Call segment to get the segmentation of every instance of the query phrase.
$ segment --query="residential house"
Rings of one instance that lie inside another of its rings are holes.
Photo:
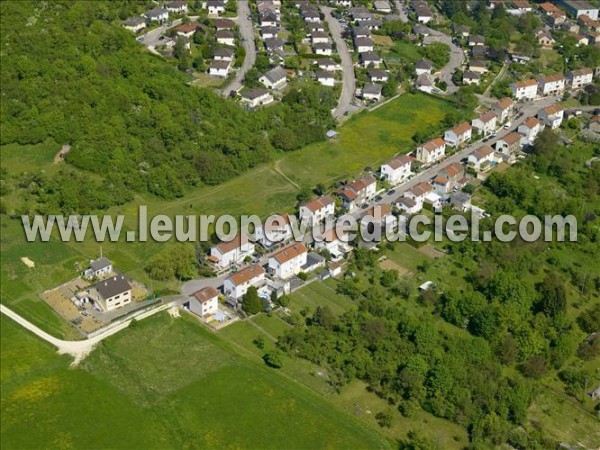
[[[512,15],[519,16],[527,13],[532,12],[533,9],[529,2],[525,0],[512,0],[511,4],[507,7],[506,12]]]
[[[416,202],[413,198],[409,197],[400,197],[397,202],[397,206],[404,212],[409,215],[418,213],[422,208],[422,203]]]
[[[578,21],[581,25],[591,31],[596,32],[600,31],[600,22],[597,22],[599,21],[593,19],[586,15],[583,15],[579,16]]]
[[[266,248],[269,248],[275,244],[281,243],[290,240],[293,236],[293,232],[291,224],[291,216],[287,214],[279,216],[279,215],[270,217],[267,221],[256,228],[254,232],[254,240]]]
[[[481,75],[480,73],[468,70],[463,73],[463,83],[466,85],[470,85],[474,84],[477,85],[480,83],[481,79]]]
[[[584,69],[574,70],[567,72],[566,77],[570,86],[572,90],[580,90],[585,86],[593,82],[593,70],[589,68],[582,68]]]
[[[268,27],[279,27],[280,23],[280,19],[278,15],[273,11],[265,11],[259,15],[259,24],[261,28]]]
[[[454,147],[459,146],[467,142],[471,139],[472,131],[472,127],[467,122],[463,122],[451,129],[446,131],[444,135],[444,139],[447,145]]]
[[[259,78],[259,80],[263,85],[269,89],[274,90],[280,90],[286,87],[287,83],[287,74],[284,68],[280,66],[277,66],[269,71]]]
[[[241,99],[243,103],[247,105],[251,108],[255,108],[261,106],[267,105],[274,101],[272,94],[268,90],[260,88],[254,88],[245,91],[241,93]]]
[[[188,38],[190,38],[201,28],[199,24],[189,22],[191,23],[186,23],[178,26],[175,28],[177,36],[182,36]]]
[[[549,126],[552,130],[559,128],[562,122],[564,114],[564,109],[560,106],[555,104],[542,109],[538,113],[538,117],[542,122],[545,126]]]
[[[325,71],[317,71],[316,70],[315,75],[317,82],[324,86],[333,87],[334,87],[335,83],[335,77],[334,73]]]
[[[142,30],[146,27],[146,21],[144,18],[140,17],[132,17],[122,21],[122,26],[127,29],[135,33],[136,33]]]
[[[534,143],[535,139],[543,127],[539,120],[531,116],[518,127],[518,132],[523,135],[521,139],[521,145],[531,145]]]
[[[415,9],[415,13],[417,20],[417,22],[422,24],[426,24],[432,21],[433,19],[433,13],[432,13],[430,8],[423,4],[422,6],[418,6],[413,9]]]
[[[413,26],[413,33],[420,36],[425,37],[429,36],[431,33],[431,29],[419,23],[418,23]]]
[[[433,69],[433,64],[430,60],[426,59],[418,60],[415,64],[415,69],[417,76],[423,74],[430,74]]]
[[[589,123],[586,128],[596,133],[600,133],[600,116],[595,116],[591,118]]]
[[[496,130],[497,124],[497,115],[492,111],[488,111],[478,117],[472,120],[472,125],[473,129],[484,136],[492,135]]]
[[[270,256],[268,264],[269,269],[276,277],[283,279],[287,279],[300,273],[307,262],[307,256],[308,252],[306,246],[302,243],[295,243]]]
[[[92,299],[97,300],[104,311],[107,312],[120,308],[130,303],[132,299],[132,288],[127,279],[120,274],[101,281],[88,290]]]
[[[495,103],[492,109],[496,114],[500,123],[506,122],[511,116],[514,109],[514,104],[513,100],[507,97],[501,99]]]
[[[112,270],[112,263],[108,259],[104,257],[99,258],[94,260],[90,260],[89,267],[85,270],[83,274],[85,278],[91,279],[98,278],[102,278],[106,277],[111,274]]]
[[[283,52],[284,43],[282,39],[276,38],[268,38],[263,41],[267,52],[269,55],[276,54],[282,54]]]
[[[511,89],[514,97],[518,100],[532,100],[536,98],[538,90],[538,82],[534,79],[530,79],[528,80],[516,82],[511,84]]]
[[[598,15],[599,9],[588,2],[584,0],[557,0],[557,2],[560,6],[564,7],[569,14],[575,18],[579,18],[580,16],[585,15],[589,16],[592,20],[598,20]]]
[[[479,46],[483,46],[485,45],[485,41],[483,36],[479,35],[470,35],[468,39],[468,44],[470,47]]]
[[[363,86],[362,92],[362,97],[364,100],[377,101],[381,99],[382,95],[382,85],[374,83],[368,83]]]
[[[311,32],[310,36],[312,44],[323,43],[328,43],[330,42],[328,33],[327,33],[323,31],[313,31],[315,32]]]
[[[214,60],[217,61],[233,61],[234,55],[235,57],[235,53],[234,49],[227,47],[219,47],[221,48],[216,48],[214,51]]]
[[[345,208],[349,210],[359,206],[373,198],[375,196],[377,189],[376,179],[371,175],[367,175],[344,185],[344,187],[335,193],[343,200]]]
[[[462,192],[455,192],[450,198],[450,202],[453,207],[457,210],[463,213],[467,211],[471,208],[471,197],[468,193]]]
[[[566,21],[566,15],[563,11],[559,11],[552,13],[548,18],[548,23],[551,27],[556,28],[558,28],[564,25]]]
[[[272,26],[266,26],[261,28],[261,36],[263,40],[268,39],[273,39],[278,37],[279,29],[279,28]]]
[[[321,58],[317,60],[317,66],[318,66],[320,70],[325,71],[331,72],[335,71],[340,70],[340,67],[338,63],[329,58]]]
[[[351,251],[350,245],[346,242],[348,238],[346,235],[337,235],[335,227],[328,230],[315,240],[314,245],[315,250],[328,251],[334,261],[338,261]]]
[[[359,58],[362,68],[379,68],[381,63],[381,57],[377,53],[369,51],[370,52],[366,52],[360,53]]]
[[[375,49],[374,48],[373,41],[368,37],[361,37],[359,38],[355,38],[354,40],[354,44],[355,48],[358,53],[371,52]]]
[[[232,64],[232,60],[220,59],[216,59],[211,62],[209,69],[209,75],[214,76],[225,78],[227,77]]]
[[[487,63],[484,59],[474,59],[469,62],[469,70],[476,73],[483,74],[487,72],[488,72]]]
[[[412,161],[410,157],[406,155],[401,155],[394,158],[381,166],[381,173],[382,179],[393,185],[400,183],[408,179],[411,174],[411,167]]]
[[[333,48],[331,44],[329,43],[317,43],[312,46],[314,54],[320,55],[331,56],[333,52]]]
[[[368,71],[368,75],[370,79],[371,82],[383,82],[383,83],[387,82],[389,78],[389,74],[384,70],[376,69],[372,69]]]
[[[443,159],[445,155],[445,151],[446,143],[443,139],[439,138],[435,138],[422,145],[417,147],[416,152],[416,159],[421,162],[425,164],[431,164],[435,162]]]
[[[300,206],[299,211],[300,220],[311,226],[324,220],[328,217],[333,216],[335,211],[335,203],[332,197],[328,196],[324,196],[319,198],[311,200],[305,204]]]
[[[238,234],[235,238],[230,241],[223,242],[211,248],[208,260],[214,263],[218,268],[223,269],[235,264],[239,264],[243,262],[246,257],[251,256],[255,251],[255,245],[245,236]]]
[[[541,29],[536,32],[536,36],[538,40],[538,43],[544,48],[552,48],[555,42],[555,41],[551,34],[545,30]]]
[[[380,230],[393,229],[397,224],[397,219],[392,213],[392,209],[390,205],[379,205],[372,207],[367,211],[363,217],[367,217],[372,218],[373,223],[375,226],[379,226]],[[367,230],[370,231],[376,231],[374,230]],[[362,223],[362,217],[361,219],[361,225]]]
[[[235,23],[233,20],[229,19],[221,18],[217,18],[219,19],[215,19],[214,23],[217,31],[222,30],[233,30],[235,27]]]
[[[433,191],[433,187],[430,183],[426,182],[421,182],[405,193],[403,197],[415,200],[417,208],[417,212],[421,210],[424,202],[427,195]]]
[[[145,12],[141,15],[151,22],[155,22],[162,23],[169,19],[169,11],[161,7],[157,7]]]
[[[192,298],[183,305],[191,312],[202,318],[206,319],[214,315],[218,312],[218,303],[219,291],[213,287],[206,287],[197,291],[191,295]]]
[[[320,15],[318,11],[319,10],[314,10],[310,9],[312,10],[308,10],[303,13],[303,17],[306,23],[316,23],[321,21]]]
[[[466,25],[458,24],[454,23],[453,26],[454,31],[457,36],[462,37],[464,38],[469,36],[470,32],[470,28]]]
[[[545,2],[540,4],[539,3],[538,7],[544,14],[549,16],[550,15],[556,12],[561,12],[562,10],[552,3],[550,2]]]
[[[510,162],[514,161],[521,150],[521,139],[524,136],[517,132],[512,132],[497,140],[495,146],[496,152],[500,153],[504,158]]]
[[[455,188],[462,187],[466,182],[464,178],[465,174],[464,166],[460,163],[452,163],[440,171],[432,183],[434,190],[440,195],[444,197]]]
[[[224,281],[223,289],[225,296],[236,301],[241,300],[251,286],[252,286],[258,289],[265,285],[265,270],[261,265],[256,264],[244,268],[239,271],[234,273],[227,277]]]
[[[360,38],[366,38],[366,37],[370,38],[372,34],[370,30],[362,26],[352,27],[352,36],[353,40]]]
[[[380,13],[388,14],[392,12],[392,9],[389,2],[384,0],[377,0],[373,2],[373,5],[376,11]]]
[[[172,1],[168,2],[165,4],[165,8],[171,13],[178,14],[184,14],[188,12],[188,6],[186,1],[176,0],[178,1]]]
[[[564,93],[566,80],[563,74],[559,73],[549,76],[542,76],[538,77],[539,91],[540,95],[545,96],[551,95],[552,96],[557,95],[561,95]]]
[[[423,73],[416,78],[415,84],[418,90],[428,93],[432,93],[434,85],[434,81],[431,75],[426,73]]]
[[[467,161],[469,165],[473,167],[477,170],[482,172],[490,169],[494,160],[494,150],[491,146],[487,145],[483,145],[468,155]]]
[[[216,41],[220,44],[230,46],[235,46],[235,36],[233,32],[228,30],[220,30],[215,32]]]
[[[206,7],[210,16],[219,16],[220,14],[224,14],[226,11],[226,1],[224,0],[208,0],[206,3]]]

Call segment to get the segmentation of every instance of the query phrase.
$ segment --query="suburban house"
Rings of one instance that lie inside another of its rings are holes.
[[[533,79],[517,82],[511,84],[511,89],[514,97],[518,100],[532,100],[537,97],[538,87],[538,82]]]
[[[259,289],[265,284],[265,270],[261,265],[257,264],[247,267],[227,277],[224,281],[223,289],[225,296],[236,301],[242,298],[246,294],[249,287],[253,286]]]
[[[545,2],[540,4],[539,3],[538,7],[543,13],[549,16],[550,15],[556,12],[561,12],[562,10],[552,3],[550,2]]]
[[[267,39],[278,38],[279,28],[271,26],[266,26],[261,28],[261,36],[263,39]]]
[[[305,204],[300,206],[299,211],[300,220],[305,222],[309,225],[312,225],[322,221],[328,217],[333,216],[335,211],[335,202],[331,196],[324,196],[319,198],[311,200]]]
[[[389,77],[388,73],[384,70],[376,69],[372,69],[368,71],[368,75],[370,79],[371,82],[382,82],[384,83],[388,81]]]
[[[302,267],[306,265],[308,252],[306,246],[302,243],[295,243],[270,256],[268,264],[269,270],[276,276],[282,279],[286,279],[298,274],[302,271]]]
[[[548,18],[548,23],[551,27],[556,28],[560,27],[561,26],[565,23],[566,19],[566,15],[565,13],[561,11],[556,11],[558,12],[553,12]]]
[[[532,145],[535,139],[543,127],[539,120],[533,117],[530,117],[518,127],[518,132],[522,134],[521,143],[523,145]]]
[[[229,46],[235,46],[235,36],[233,32],[228,30],[220,30],[215,32],[216,41],[220,44],[226,45]]]
[[[151,22],[155,22],[162,23],[167,20],[168,20],[169,16],[169,12],[165,9],[160,7],[157,7],[153,9],[145,12],[141,15]]]
[[[372,100],[377,101],[381,99],[382,93],[382,87],[380,84],[372,83],[368,83],[363,86],[362,92],[362,98],[365,100]]]
[[[464,192],[455,192],[450,198],[450,202],[453,207],[457,210],[463,213],[467,211],[471,208],[471,195]]]
[[[208,10],[208,14],[211,16],[218,16],[221,14],[225,13],[226,9],[226,4],[225,0],[208,0],[206,3],[206,9]]]
[[[593,70],[589,68],[582,68],[584,69],[575,70],[567,72],[566,75],[569,85],[573,90],[577,90],[581,89],[585,86],[593,82]]]
[[[506,97],[501,99],[495,103],[492,109],[496,114],[500,123],[504,123],[509,119],[512,114],[514,107],[514,103],[512,99]]]
[[[421,182],[415,186],[410,190],[404,194],[404,197],[414,200],[418,206],[418,211],[422,210],[423,203],[427,195],[433,191],[433,187],[430,183],[426,182]]]
[[[467,25],[458,24],[454,23],[456,24],[453,24],[453,29],[456,35],[462,37],[468,37],[470,33],[470,29]]]
[[[182,36],[187,38],[191,38],[194,34],[194,33],[200,29],[201,29],[200,25],[196,23],[187,23],[179,26],[175,28],[177,36]]]
[[[283,50],[284,43],[282,39],[276,37],[272,38],[264,39],[264,42],[265,48],[268,54],[272,55],[273,54],[279,54],[284,51]]]
[[[219,18],[214,21],[215,26],[217,31],[220,30],[231,30],[235,28],[235,23],[232,19],[227,19]]]
[[[582,26],[590,30],[591,31],[596,32],[600,31],[600,22],[597,22],[599,21],[593,19],[586,15],[583,15],[579,16],[578,21]]]
[[[317,64],[320,70],[332,72],[332,71],[336,71],[340,69],[340,66],[336,62],[329,58],[322,58],[317,60]]]
[[[335,192],[336,196],[342,199],[344,208],[351,210],[361,205],[375,196],[377,187],[376,180],[372,175],[366,176],[348,183],[342,188]]]
[[[560,6],[564,7],[569,14],[574,17],[578,18],[583,15],[586,15],[595,20],[598,20],[598,15],[599,9],[595,7],[588,2],[584,0],[558,0],[557,2]]]
[[[310,23],[316,23],[321,21],[320,15],[318,11],[316,10],[306,10],[303,15],[305,22]]]
[[[414,7],[416,17],[418,23],[426,24],[433,20],[433,15],[430,8],[428,7],[426,3],[420,3]]]
[[[214,315],[218,312],[218,303],[219,291],[213,287],[206,287],[197,291],[191,295],[191,298],[188,302],[184,303],[184,307],[193,313],[204,319]]]
[[[274,101],[272,94],[268,90],[260,88],[254,88],[248,90],[241,93],[241,98],[242,102],[249,106],[250,108],[254,108],[265,105],[269,104]]]
[[[474,59],[469,62],[469,70],[476,73],[483,74],[487,72],[488,72],[487,62],[483,59]]]
[[[362,68],[379,68],[381,63],[381,57],[377,53],[370,51],[366,52],[360,53],[359,58]]]
[[[393,185],[400,183],[408,179],[411,174],[411,158],[405,155],[401,155],[380,166],[382,179]]]
[[[425,164],[430,164],[440,160],[444,158],[445,152],[446,142],[441,138],[435,138],[420,146],[416,150],[416,159],[421,162]]]
[[[487,111],[479,117],[472,120],[472,125],[473,129],[484,136],[492,135],[496,130],[497,124],[497,115],[492,111]]]
[[[431,33],[431,29],[422,24],[418,23],[413,26],[413,33],[420,36],[425,37],[429,36]]]
[[[479,171],[485,171],[491,169],[491,164],[494,160],[494,150],[490,145],[485,145],[480,147],[470,154],[468,156],[467,160],[468,164],[474,168]]]
[[[331,44],[329,43],[317,43],[313,45],[313,50],[315,54],[320,55],[331,56],[333,52],[333,48]]]
[[[545,126],[549,126],[552,130],[559,128],[563,120],[564,110],[561,106],[555,104],[542,109],[538,113],[538,118],[542,121]]]
[[[389,2],[384,0],[377,0],[373,2],[373,3],[375,10],[378,12],[387,14],[392,12],[392,9]]]
[[[530,3],[526,0],[512,0],[511,4],[507,8],[507,13],[518,16],[531,12],[533,9]]]
[[[315,75],[317,82],[324,86],[330,87],[334,87],[335,83],[335,77],[334,73],[325,71],[317,71],[316,70]]]
[[[398,221],[396,217],[392,213],[392,209],[390,205],[382,205],[378,206],[374,206],[367,211],[363,217],[369,216],[369,217],[373,218],[373,222],[377,225],[383,230],[388,229],[395,227]]]
[[[418,203],[411,197],[402,197],[398,199],[397,204],[398,207],[407,214],[415,214],[422,210],[422,203]]]
[[[214,76],[223,77],[223,78],[227,77],[232,64],[232,60],[220,59],[216,59],[211,62],[209,69],[209,75]]]
[[[465,174],[464,166],[460,163],[456,162],[449,165],[442,170],[439,175],[443,176],[449,180],[452,188],[458,186],[463,187],[461,186],[467,182],[464,178]]]
[[[329,43],[329,34],[323,31],[315,31],[310,34],[312,44],[323,43]]]
[[[553,95],[563,95],[565,88],[565,78],[563,74],[558,73],[554,75],[543,77],[538,77],[539,91],[542,96]]]
[[[466,85],[479,84],[481,80],[481,75],[480,73],[469,70],[468,70],[463,73],[463,83]]]
[[[536,32],[536,36],[538,40],[538,43],[544,48],[552,48],[555,42],[554,38],[552,37],[550,33],[545,30],[541,29]]]
[[[214,50],[214,60],[217,61],[233,61],[233,60],[235,53],[234,49],[226,47],[222,47]]]
[[[427,73],[423,73],[417,77],[415,84],[418,90],[419,90],[423,92],[430,93],[433,91],[434,81],[431,75]]]
[[[317,31],[323,32],[326,31],[324,26],[323,23],[319,22],[315,22],[317,23],[310,23],[306,25],[307,28],[310,33]]]
[[[100,305],[105,312],[111,311],[122,307],[130,303],[132,299],[132,287],[124,276],[120,275],[118,276],[114,276],[95,284],[92,288],[88,290],[92,299],[97,300]],[[97,296],[93,295],[97,292]]]
[[[467,122],[463,122],[451,129],[446,131],[444,135],[444,139],[447,145],[453,146],[459,146],[467,142],[471,139],[472,127]]]
[[[177,14],[181,14],[189,12],[188,11],[188,6],[186,1],[178,0],[174,1],[170,1],[165,4],[165,8],[170,12]]]
[[[479,35],[470,35],[468,39],[468,44],[470,47],[479,46],[483,46],[485,45],[485,41],[483,36]]]
[[[264,11],[259,14],[259,23],[261,28],[268,27],[278,27],[280,22],[279,18],[274,11]]]
[[[106,277],[111,274],[112,270],[112,263],[108,259],[104,257],[99,258],[94,260],[90,260],[89,267],[84,271],[83,276],[88,279],[101,278]]]
[[[290,240],[293,236],[293,231],[292,231],[290,215],[275,216],[273,219],[266,222],[254,230],[254,240],[266,248],[269,248],[275,244],[281,243]]]
[[[496,151],[504,156],[509,161],[514,161],[517,155],[521,150],[521,140],[523,136],[517,132],[512,132],[499,139],[496,142]]]
[[[221,269],[226,268],[234,264],[239,264],[247,257],[252,255],[255,250],[255,245],[244,236],[242,240],[242,235],[238,234],[233,240],[227,242],[223,242],[211,248],[210,253],[209,260],[217,265]]]
[[[146,21],[144,18],[140,17],[132,17],[122,21],[122,26],[127,29],[135,33],[136,33],[142,30],[146,27]]]
[[[373,41],[368,37],[360,37],[354,39],[354,44],[355,48],[358,53],[371,52],[375,49],[374,48]]]
[[[366,28],[361,26],[356,26],[358,27],[353,27],[352,32],[352,38],[355,39],[365,37],[370,37],[372,34],[370,30]]]
[[[274,90],[280,90],[286,87],[287,83],[287,75],[285,70],[282,66],[277,66],[269,71],[259,78],[259,80],[263,85],[269,89]]]
[[[330,253],[333,259],[337,261],[343,257],[351,251],[351,248],[349,244],[343,240],[339,238],[334,228],[331,228],[324,233],[322,237],[314,242],[314,248],[317,250],[324,250]]]
[[[431,73],[433,69],[433,64],[430,60],[426,59],[423,59],[416,62],[415,65],[416,74],[419,75],[426,73],[427,74]]]

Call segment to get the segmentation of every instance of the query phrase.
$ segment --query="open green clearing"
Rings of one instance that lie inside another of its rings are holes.
[[[236,354],[223,341],[201,327],[189,315],[174,320],[165,313],[146,320],[106,341],[77,369],[68,369],[68,359],[57,356],[51,349],[7,319],[2,317],[2,441],[14,448],[270,448],[379,448],[390,446],[386,440],[351,416],[341,412],[300,385],[287,381],[276,372]]]

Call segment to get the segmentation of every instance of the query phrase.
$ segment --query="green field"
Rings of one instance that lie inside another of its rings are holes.
[[[344,414],[299,384],[288,381],[275,371],[237,354],[224,342],[204,329],[189,316],[174,320],[165,313],[141,322],[134,328],[108,339],[77,369],[68,369],[68,358],[58,357],[49,347],[2,317],[2,443],[9,448],[351,448],[387,448],[390,443],[350,415]]]

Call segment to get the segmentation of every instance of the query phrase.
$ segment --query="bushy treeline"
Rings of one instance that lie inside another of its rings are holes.
[[[188,85],[189,77],[168,62],[147,52],[120,23],[121,18],[143,10],[147,5],[125,2],[89,1],[64,1],[60,2],[5,2],[1,3],[2,21],[2,56],[1,79],[3,96],[1,114],[0,143],[36,144],[51,138],[60,144],[68,143],[73,146],[66,160],[74,166],[101,176],[96,182],[103,188],[110,186],[128,192],[108,200],[71,202],[61,199],[46,204],[41,197],[39,208],[45,212],[61,204],[86,205],[89,209],[76,211],[82,213],[126,200],[133,192],[150,193],[165,199],[181,196],[190,186],[201,184],[217,184],[269,159],[274,149],[292,150],[324,137],[327,128],[333,126],[330,111],[336,100],[323,94],[320,87],[302,86],[301,92],[292,91],[280,105],[252,114],[207,89],[198,89]],[[46,196],[55,191],[50,187],[63,181],[63,175],[47,180]],[[68,195],[83,196],[76,189]],[[64,212],[75,211],[65,206]]]

